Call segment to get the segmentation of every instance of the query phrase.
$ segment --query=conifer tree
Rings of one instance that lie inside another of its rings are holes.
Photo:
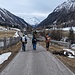
[[[68,35],[69,41],[72,45],[74,42],[74,32],[72,26],[69,31],[69,37]]]

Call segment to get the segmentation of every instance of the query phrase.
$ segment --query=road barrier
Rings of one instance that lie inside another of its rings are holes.
[[[64,46],[65,47],[70,48],[70,44],[71,45],[69,42],[65,42],[61,41],[51,40],[50,43],[56,45]],[[36,39],[40,42],[45,41],[45,39],[38,38]]]
[[[70,48],[70,43],[68,42],[59,41],[51,40],[51,44],[55,44],[60,45],[65,47]]]

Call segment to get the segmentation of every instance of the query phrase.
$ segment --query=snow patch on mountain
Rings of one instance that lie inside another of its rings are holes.
[[[37,26],[40,22],[40,20],[36,17],[31,17],[33,18],[29,18],[28,22],[30,22],[28,23],[35,27],[36,24]]]

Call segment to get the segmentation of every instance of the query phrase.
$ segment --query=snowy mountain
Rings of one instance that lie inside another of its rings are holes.
[[[31,26],[35,27],[36,26],[40,23],[40,20],[36,17],[32,17],[30,18],[29,18],[28,22]]]
[[[47,26],[54,25],[55,24],[60,26],[61,25],[65,26],[63,27],[70,26],[75,26],[75,0],[68,0],[63,3],[59,5],[54,9],[52,13],[49,14],[47,18],[42,21],[38,26]]]
[[[69,0],[65,2],[55,8],[53,12],[59,12],[62,11],[60,12],[64,11],[68,13],[68,12],[73,11],[75,10],[75,0]]]
[[[23,27],[21,28],[26,27],[27,27],[28,24],[21,18],[17,16],[15,16],[15,15],[11,13],[7,10],[3,8],[0,8],[0,25],[5,25],[18,27]]]

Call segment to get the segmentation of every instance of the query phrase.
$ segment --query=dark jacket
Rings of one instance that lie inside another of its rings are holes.
[[[36,45],[37,41],[37,40],[34,36],[32,39],[32,44],[35,43]]]

